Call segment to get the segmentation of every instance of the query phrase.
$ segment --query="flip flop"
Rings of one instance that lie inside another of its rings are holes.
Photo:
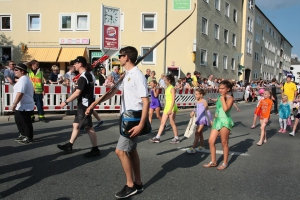
[[[222,170],[226,169],[228,165],[224,163],[221,164],[221,165],[217,167],[218,170]]]
[[[212,162],[207,163],[209,164],[204,164],[203,167],[208,168],[213,167],[217,167],[217,164]]]

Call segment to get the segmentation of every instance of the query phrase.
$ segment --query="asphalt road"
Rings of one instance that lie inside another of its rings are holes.
[[[152,144],[147,140],[155,135],[159,124],[156,118],[153,122],[153,133],[148,135],[139,137],[138,149],[140,154],[142,177],[145,189],[143,193],[134,196],[129,199],[179,199],[219,199],[223,200],[232,199],[244,200],[251,199],[300,199],[300,132],[294,138],[287,134],[277,133],[279,128],[277,115],[271,115],[271,121],[267,127],[268,142],[260,147],[255,144],[259,139],[259,128],[250,129],[255,103],[239,104],[241,111],[237,112],[233,107],[232,114],[235,124],[229,142],[231,154],[228,168],[223,171],[219,171],[215,168],[206,169],[201,166],[210,161],[207,141],[210,129],[206,129],[204,134],[207,152],[188,155],[183,149],[190,147],[193,141],[193,136],[187,140],[182,138],[189,119],[189,110],[180,110],[177,117],[177,124],[182,142],[175,145],[169,143],[173,136],[172,130],[168,127],[162,137],[160,144]],[[118,137],[118,121],[115,115],[110,117],[105,117],[105,122],[101,128],[97,129],[98,143],[101,150],[101,157],[90,159],[83,158],[83,154],[88,151],[91,145],[87,133],[82,133],[77,140],[72,154],[65,155],[57,149],[56,145],[68,141],[72,128],[72,120],[53,120],[46,124],[38,122],[34,124],[35,143],[28,145],[20,145],[13,140],[19,135],[13,120],[0,123],[0,193],[4,199],[52,200],[57,199],[61,200],[78,199],[97,199],[106,200],[115,199],[114,194],[125,185],[125,177],[119,161],[114,152]],[[222,150],[219,139],[216,145],[218,153]],[[218,163],[222,163],[222,155],[217,153]]]

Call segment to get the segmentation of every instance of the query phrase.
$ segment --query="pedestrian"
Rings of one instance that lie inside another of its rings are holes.
[[[150,76],[149,78],[148,76],[147,82],[149,86],[151,84],[149,83],[153,80],[156,80],[156,76],[155,78],[156,72],[155,71],[151,71]]]
[[[196,109],[192,111],[190,115],[191,117],[196,116],[195,124],[197,125],[194,139],[193,146],[186,151],[186,152],[191,154],[192,153],[201,152],[205,150],[204,143],[203,130],[204,126],[207,126],[212,125],[212,117],[210,112],[208,109],[208,104],[206,100],[202,97],[206,94],[204,90],[199,88],[195,90],[195,96],[196,100],[195,105],[196,103]],[[200,139],[200,146],[197,147],[199,139]],[[207,118],[205,114],[206,112],[207,116],[208,114],[209,120]]]
[[[283,95],[282,100],[281,104],[280,102],[279,111],[279,118],[280,130],[278,132],[282,133],[286,133],[287,121],[290,116],[290,105],[288,103],[288,97],[285,95]],[[283,122],[283,126],[282,124]]]
[[[290,104],[291,112],[291,120],[294,120],[293,109],[293,101],[295,101],[297,94],[297,88],[295,84],[291,81],[292,79],[292,75],[290,74],[288,74],[286,80],[286,81],[281,88],[281,92],[282,96],[283,94],[287,95],[288,99],[288,103]]]
[[[271,88],[272,98],[274,106],[273,114],[274,112],[274,114],[278,114],[278,110],[277,106],[278,107],[277,92],[277,88],[280,88],[278,84],[277,83],[276,78],[273,78],[271,84],[270,83]]]
[[[172,84],[173,82],[174,84],[175,80],[172,74],[168,74],[165,78],[166,89],[165,90],[165,99],[166,97],[165,105],[159,129],[157,135],[151,139],[149,140],[153,143],[160,143],[160,137],[165,127],[167,119],[169,118],[172,129],[174,134],[174,138],[172,139],[170,143],[173,144],[179,143],[180,141],[178,136],[178,132],[175,121],[178,110],[175,100],[175,93],[176,93],[175,89]]]
[[[71,64],[67,67],[68,71],[64,76],[64,79],[69,79],[71,82],[76,75],[75,74],[75,69],[73,64]]]
[[[273,105],[273,101],[271,99],[271,94],[269,91],[265,91],[264,94],[264,99],[260,101],[260,103],[258,109],[262,110],[261,111],[260,118],[261,130],[260,139],[258,143],[256,144],[259,146],[263,145],[262,144],[267,142],[266,130],[265,129],[268,121],[269,121],[271,110]]]
[[[142,192],[144,188],[141,180],[140,167],[140,161],[139,156],[137,150],[137,137],[141,132],[144,126],[148,116],[149,103],[148,94],[148,88],[146,79],[142,72],[133,64],[137,61],[138,52],[135,47],[128,46],[120,49],[119,54],[120,65],[126,69],[126,73],[122,83],[112,90],[111,93],[101,100],[99,103],[103,102],[109,99],[121,90],[122,91],[121,108],[121,114],[126,111],[133,110],[137,111],[138,110],[142,111],[141,118],[139,121],[139,125],[134,127],[129,131],[131,134],[129,138],[120,135],[117,146],[115,151],[121,162],[124,171],[126,176],[126,184],[123,189],[115,194],[115,197],[120,198],[127,198],[137,193],[138,192]],[[86,114],[90,114],[90,110],[86,110]]]
[[[232,106],[234,102],[234,98],[232,96],[232,86],[231,82],[225,80],[220,83],[219,88],[219,96],[216,103],[216,108],[215,117],[209,139],[209,144],[211,156],[211,160],[208,164],[202,165],[206,168],[217,167],[216,158],[216,150],[215,143],[218,135],[220,135],[223,151],[223,163],[216,169],[221,170],[227,169],[228,163],[228,159],[229,149],[228,145],[229,135],[232,128],[234,124],[230,114]]]
[[[261,111],[262,110],[258,109],[260,102],[260,101],[264,99],[264,94],[265,90],[261,88],[260,90],[259,88],[259,93],[258,100],[254,113],[253,122],[251,127],[249,128],[254,129],[256,127],[256,123],[257,117],[259,117],[261,113]]]
[[[71,153],[73,149],[72,149],[76,139],[78,136],[80,129],[79,125],[84,126],[90,138],[92,144],[92,148],[90,152],[84,154],[84,158],[89,158],[93,157],[100,156],[100,151],[97,145],[97,136],[95,132],[93,127],[91,115],[86,116],[85,120],[85,112],[88,107],[93,102],[94,94],[94,81],[92,75],[86,70],[87,64],[86,60],[83,56],[79,56],[73,61],[75,66],[75,70],[80,73],[80,77],[77,82],[78,82],[78,86],[73,94],[69,97],[63,102],[62,102],[60,106],[61,108],[65,107],[69,103],[77,98],[77,113],[75,114],[75,118],[73,124],[73,130],[69,142],[63,145],[56,145],[59,149],[64,151],[67,153]]]
[[[118,66],[114,66],[113,69],[113,70],[110,75],[113,77],[113,80],[115,84],[119,79],[120,78],[119,67]]]
[[[34,102],[33,98],[34,94],[34,89],[32,84],[28,76],[27,75],[27,66],[22,63],[19,63],[14,69],[15,76],[18,77],[18,81],[14,86],[12,109],[12,111],[15,111],[14,118],[20,135],[15,141],[21,144],[28,144],[32,142],[33,140],[33,128],[31,120],[31,116],[33,112],[34,108]]]
[[[58,66],[54,65],[51,67],[52,71],[50,75],[49,82],[52,84],[59,84],[63,82],[63,78],[61,74],[59,74],[59,70]]]
[[[38,111],[38,117],[39,121],[46,122],[47,122],[44,115],[43,100],[44,94],[45,96],[44,87],[45,80],[44,78],[44,74],[41,69],[40,71],[38,60],[33,60],[28,63],[29,64],[28,75],[33,85],[34,89],[34,101]],[[35,122],[35,118],[34,113],[33,114],[31,117],[32,122]]]
[[[102,85],[104,84],[107,77],[106,76],[106,70],[103,66],[102,68],[100,68],[99,83],[100,86],[104,86]]]
[[[192,89],[193,86],[192,81],[191,74],[189,71],[186,75],[186,81]]]
[[[165,74],[163,74],[165,73],[161,74],[161,78],[159,79],[158,84],[160,88],[165,88],[166,86],[164,82]]]
[[[152,119],[154,111],[155,111],[156,115],[157,118],[161,121],[160,109],[161,107],[160,101],[158,97],[159,95],[159,88],[157,88],[157,82],[156,80],[152,80],[150,83],[151,92],[151,101],[149,109],[149,122],[152,123]]]
[[[147,69],[146,72],[145,77],[147,81],[149,76],[150,77],[151,70],[149,69]]]
[[[192,81],[192,82],[193,87],[198,87],[199,86],[197,76],[199,73],[200,72],[194,71],[194,75],[191,77]]]
[[[114,86],[115,84],[114,80],[112,75],[108,75],[106,80],[105,81],[103,85],[105,87],[109,87],[110,88]]]
[[[249,83],[246,83],[245,87],[246,86],[244,97],[244,99],[248,104],[250,101],[250,95],[251,87]]]
[[[13,62],[15,61],[9,61],[9,68],[5,69],[4,73],[5,83],[10,83],[12,86],[15,82],[15,78],[14,67],[17,65]]]
[[[288,134],[291,136],[295,136],[295,131],[296,133],[297,126],[299,122],[300,116],[300,95],[297,95],[296,101],[293,103],[293,108],[296,108],[297,109],[297,113],[293,128],[293,131],[290,133]]]

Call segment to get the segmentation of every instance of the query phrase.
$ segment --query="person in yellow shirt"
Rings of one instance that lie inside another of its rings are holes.
[[[288,74],[290,75],[287,75],[286,81],[281,88],[282,92],[281,93],[282,95],[286,95],[288,98],[288,102],[290,106],[291,110],[291,120],[294,120],[293,109],[293,101],[295,101],[297,94],[297,88],[295,84],[296,83],[291,82],[292,78],[292,75]]]
[[[194,71],[194,75],[190,78],[192,78],[192,81],[193,87],[198,87],[199,86],[198,83],[198,79],[197,75],[200,73],[196,71]]]

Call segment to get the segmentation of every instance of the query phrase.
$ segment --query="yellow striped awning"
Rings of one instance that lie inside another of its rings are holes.
[[[70,61],[75,59],[78,56],[85,56],[83,57],[87,58],[86,48],[62,48],[60,55],[57,62],[70,62]]]
[[[56,62],[58,58],[59,54],[61,50],[61,48],[28,48],[26,52],[23,55],[21,59],[21,61],[27,61],[27,62],[32,60],[36,60],[40,62]]]

